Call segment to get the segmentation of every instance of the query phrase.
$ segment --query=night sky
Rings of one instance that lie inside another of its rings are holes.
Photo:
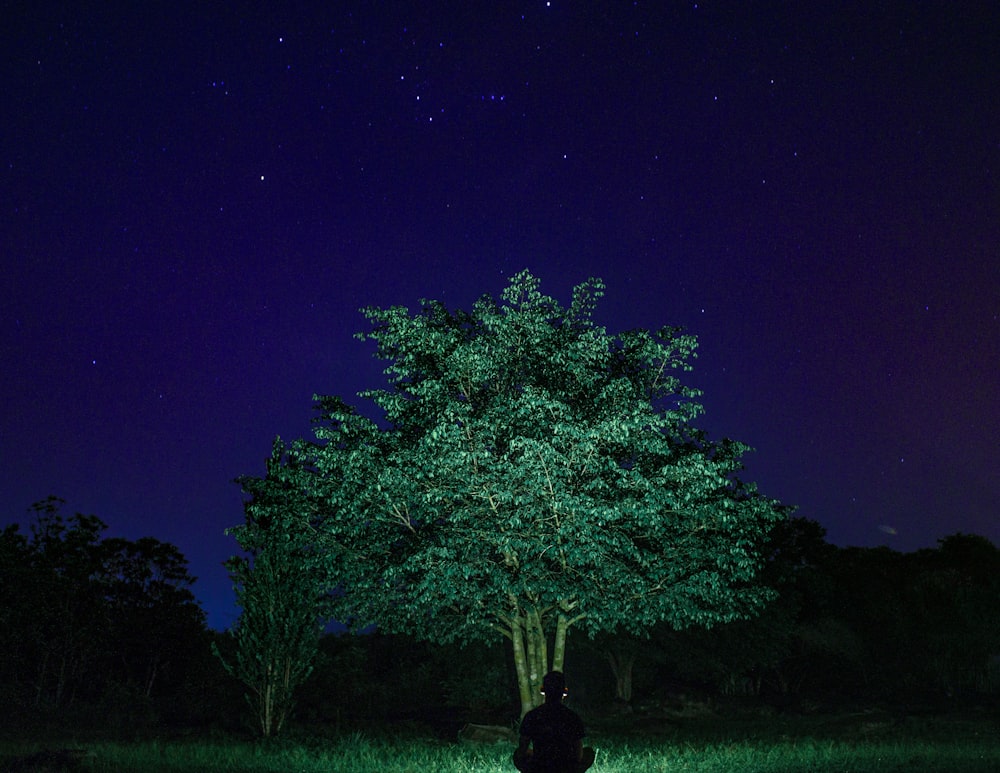
[[[702,428],[753,445],[745,477],[823,526],[834,544],[919,549],[960,530],[1000,541],[1000,3],[890,2],[542,2],[329,2],[260,12],[211,3],[26,3],[4,12],[0,128],[0,502],[0,523],[29,523],[28,506],[52,493],[67,500],[66,511],[99,515],[115,534],[172,541],[187,556],[212,627],[227,628],[238,614],[222,562],[237,549],[222,530],[243,520],[238,474],[262,474],[273,439],[308,435],[313,393],[344,395],[385,384],[371,347],[352,338],[367,326],[358,308],[437,299],[464,308],[526,267],[542,280],[542,290],[568,304],[572,286],[597,275],[608,285],[597,319],[611,330],[679,324],[700,338],[700,354],[687,383],[704,390]]]

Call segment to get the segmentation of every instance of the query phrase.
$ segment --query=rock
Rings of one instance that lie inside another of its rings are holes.
[[[468,723],[459,732],[459,739],[466,742],[490,744],[502,742],[514,745],[518,742],[517,734],[509,727],[494,725],[483,725]]]

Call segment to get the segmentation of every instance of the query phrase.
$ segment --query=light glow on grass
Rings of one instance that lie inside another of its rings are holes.
[[[900,718],[887,712],[866,711],[808,717],[760,716],[754,718],[720,717],[661,726],[660,735],[641,735],[636,723],[622,721],[594,728],[587,742],[598,751],[593,773],[772,773],[899,771],[910,773],[994,773],[1000,769],[1000,740],[995,719],[989,714]],[[512,745],[451,742],[417,735],[417,729],[385,727],[371,732],[345,733],[333,736],[309,735],[297,728],[297,737],[258,742],[225,737],[126,742],[90,741],[68,734],[43,741],[0,741],[0,771],[9,768],[11,761],[45,750],[86,750],[79,769],[96,773],[442,773],[513,773]]]
[[[82,764],[83,770],[105,773],[207,773],[239,771],[250,773],[508,773],[514,770],[510,756],[513,750],[507,744],[477,745],[407,738],[374,738],[358,733],[335,739],[303,743],[279,742],[266,744],[232,741],[145,741],[133,743],[74,743],[89,750]],[[996,770],[1000,754],[1000,743],[993,732],[978,738],[920,740],[915,738],[883,739],[748,739],[693,743],[680,740],[596,739],[597,761],[591,770],[595,773],[726,773],[736,770],[751,773],[789,773],[795,771],[874,771],[895,770],[958,773],[985,773]],[[8,744],[2,750],[4,761],[33,750]]]

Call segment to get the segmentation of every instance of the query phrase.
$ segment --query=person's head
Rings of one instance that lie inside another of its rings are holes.
[[[567,693],[565,679],[563,673],[559,671],[551,671],[543,677],[542,689],[546,702],[559,702],[564,698]]]

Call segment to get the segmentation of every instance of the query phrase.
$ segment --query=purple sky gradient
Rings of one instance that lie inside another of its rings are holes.
[[[346,396],[383,383],[369,346],[352,339],[364,326],[360,306],[404,304],[432,297],[463,308],[525,267],[541,278],[544,291],[568,303],[571,286],[595,275],[608,284],[597,318],[611,330],[679,324],[700,338],[700,355],[687,382],[704,390],[703,428],[753,445],[746,477],[824,527],[833,543],[918,549],[961,530],[1000,542],[1000,54],[1000,5],[839,2],[824,10],[793,3],[543,2],[448,3],[315,3],[294,11],[244,11],[199,4],[29,4],[7,17],[2,68],[5,110],[0,133],[0,406],[0,523],[28,523],[28,506],[52,493],[67,499],[67,509],[101,516],[113,534],[173,541],[190,560],[211,625],[225,629],[238,615],[222,562],[237,546],[222,530],[243,520],[237,475],[261,473],[273,439],[307,435],[314,392]]]

